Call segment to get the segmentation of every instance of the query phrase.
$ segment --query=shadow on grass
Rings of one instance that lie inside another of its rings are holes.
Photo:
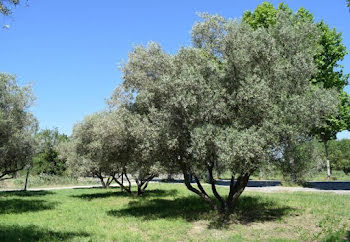
[[[151,220],[163,218],[166,219],[171,219],[182,218],[188,221],[194,221],[204,219],[210,221],[209,227],[221,228],[231,223],[236,223],[247,224],[260,221],[260,222],[280,219],[294,210],[293,208],[279,205],[272,200],[263,201],[256,197],[245,196],[240,198],[236,208],[230,219],[225,221],[213,211],[209,207],[203,200],[194,196],[187,196],[189,197],[178,198],[174,200],[159,199],[147,200],[136,200],[129,202],[128,207],[120,210],[111,210],[107,212],[109,216],[119,216],[117,217],[128,216],[139,217],[145,220]]]
[[[0,225],[0,241],[62,241],[72,239],[75,237],[86,237],[90,234],[83,232],[57,232],[31,225],[32,226],[6,226]]]
[[[0,215],[3,214],[16,214],[28,212],[33,212],[45,210],[52,209],[55,207],[56,203],[48,202],[44,200],[33,200],[13,199],[7,199],[5,200],[0,200]]]
[[[258,197],[245,196],[239,198],[237,205],[234,212],[231,217],[232,217],[232,222],[243,224],[248,224],[254,222],[260,222],[278,220],[284,217],[284,216],[292,214],[298,210],[292,207],[287,206],[276,203],[273,199],[266,199],[262,200],[262,199]]]
[[[131,197],[131,195],[126,192],[124,192],[120,191],[120,188],[113,188],[111,189],[116,189],[112,192],[110,187],[108,190],[103,190],[106,192],[77,195],[71,197],[84,199],[88,200],[105,198],[112,197]],[[174,196],[178,193],[176,189],[168,190],[152,189],[154,190],[146,190],[142,197],[143,198],[150,198],[159,197],[157,198],[168,196]]]
[[[53,192],[49,191],[3,191],[5,192],[0,192],[0,197],[8,197],[12,196],[27,197],[42,196],[54,194]]]

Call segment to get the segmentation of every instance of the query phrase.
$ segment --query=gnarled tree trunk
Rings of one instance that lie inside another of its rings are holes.
[[[156,174],[152,174],[147,177],[142,179],[135,179],[137,186],[137,194],[138,196],[142,196],[145,191],[147,187],[149,182],[156,176]]]
[[[207,170],[209,182],[211,186],[211,189],[216,199],[211,198],[207,193],[203,187],[200,181],[196,175],[192,173],[195,180],[198,188],[193,187],[190,182],[188,174],[191,173],[187,170],[185,165],[182,166],[182,169],[184,177],[184,181],[187,188],[191,191],[199,196],[205,201],[207,202],[210,207],[214,210],[218,211],[219,213],[225,217],[229,215],[233,212],[238,200],[238,199],[243,192],[248,183],[249,178],[251,174],[242,174],[235,180],[235,175],[231,176],[229,193],[226,199],[221,196],[218,192],[216,186],[216,182],[213,176],[213,171],[214,163],[209,163],[207,166]]]

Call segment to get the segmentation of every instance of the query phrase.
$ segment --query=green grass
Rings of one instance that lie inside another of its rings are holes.
[[[33,175],[29,176],[28,184],[28,188],[52,187],[66,186],[81,185],[102,185],[98,179],[88,178],[78,178],[66,176],[61,176],[47,175],[43,174],[41,175]],[[2,181],[0,181],[0,189],[23,189],[25,181],[25,175],[21,175],[16,178]]]
[[[241,198],[235,213],[231,217],[229,223],[222,223],[216,213],[209,210],[208,206],[195,196],[188,192],[183,184],[163,184],[151,183],[144,197],[131,197],[116,188],[106,189],[77,189],[53,191],[0,192],[0,241],[153,241],[254,241],[258,240],[269,241],[342,241],[350,238],[350,195],[343,195],[308,193],[261,193],[245,192]],[[228,188],[220,187],[220,192],[225,193]]]
[[[329,180],[338,181],[350,181],[350,173],[346,174],[343,171],[333,170],[331,175],[331,179]],[[317,173],[313,175],[310,179],[313,181],[328,181],[326,172],[321,172],[323,173]]]
[[[316,172],[311,175],[307,176],[305,180],[308,181],[320,182],[321,181],[350,181],[350,173],[346,174],[343,171],[333,170],[332,173],[330,180],[328,180],[326,171],[318,172]],[[291,185],[291,184],[285,181],[280,171],[271,171],[270,173],[266,174],[262,177],[259,177],[259,173],[257,172],[250,177],[251,180],[278,180],[282,181],[282,185],[286,185],[287,186]],[[220,176],[220,179],[230,179],[231,177],[231,173],[228,172],[224,173]]]

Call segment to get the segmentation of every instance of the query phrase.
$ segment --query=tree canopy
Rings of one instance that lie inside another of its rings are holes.
[[[36,136],[37,142],[38,142],[36,154],[33,158],[33,169],[35,173],[40,174],[44,173],[51,175],[63,175],[67,168],[66,164],[65,159],[59,159],[58,147],[60,143],[68,141],[68,135],[60,134],[56,127],[56,129],[45,129],[39,132]]]
[[[137,191],[138,195],[142,195],[147,187],[149,181],[159,174],[160,167],[158,155],[155,144],[157,137],[156,127],[149,124],[148,119],[143,119],[141,115],[134,112],[130,109],[127,109],[127,104],[123,102],[123,106],[115,105],[121,100],[115,96],[110,101],[112,110],[101,112],[88,116],[81,122],[76,125],[73,131],[71,144],[74,150],[63,149],[62,152],[76,152],[78,156],[70,155],[66,155],[67,159],[72,159],[72,162],[68,161],[68,163],[75,167],[74,169],[82,171],[80,167],[84,167],[83,172],[91,174],[99,178],[106,188],[113,180],[121,186],[128,192],[131,193],[131,184],[128,176],[131,175],[137,183]],[[128,183],[128,187],[124,186],[123,181],[124,176]],[[107,182],[103,179],[107,177]]]
[[[20,0],[0,0],[0,12],[1,14],[7,16],[5,15],[10,15],[12,13],[11,6],[15,6],[19,4],[20,2]]]
[[[33,98],[30,86],[26,86],[22,87],[18,86],[15,77],[7,74],[0,73],[0,180],[2,179],[9,178],[17,172],[22,169],[30,162],[35,150],[35,139],[34,135],[37,130],[37,122],[32,113],[28,110],[32,103]]]
[[[336,134],[341,131],[350,129],[350,97],[343,89],[348,83],[349,75],[343,73],[343,66],[339,64],[339,63],[347,53],[346,47],[342,42],[342,34],[337,32],[335,28],[331,29],[328,25],[322,21],[315,23],[320,34],[320,37],[318,41],[319,49],[314,55],[314,59],[316,67],[316,71],[310,79],[312,84],[326,88],[336,89],[338,93],[338,112],[329,116],[326,123],[314,129],[314,134],[317,135],[324,144],[326,152],[326,157],[328,169],[328,177],[331,175],[328,157],[327,146],[328,141],[336,138]],[[278,13],[284,12],[284,13],[295,16],[298,22],[315,22],[312,14],[304,8],[300,8],[295,14],[286,4],[281,3],[275,10],[275,8],[272,3],[265,2],[257,6],[258,7],[252,12],[246,11],[243,16],[243,20],[255,29],[260,28],[267,28],[275,24]],[[290,147],[292,151],[295,148]],[[293,146],[290,141],[290,146]]]
[[[135,95],[134,106],[138,113],[145,115],[151,124],[156,124],[160,129],[158,148],[163,155],[163,166],[174,165],[184,174],[186,187],[208,202],[211,207],[225,213],[231,213],[238,198],[243,191],[251,174],[259,167],[283,150],[283,144],[286,134],[295,139],[303,139],[309,136],[310,131],[322,124],[325,116],[336,113],[337,100],[335,91],[311,84],[310,80],[318,70],[313,59],[319,50],[319,30],[312,21],[299,21],[298,16],[281,11],[276,14],[276,23],[265,28],[253,28],[243,21],[229,20],[217,15],[202,14],[203,21],[196,23],[192,30],[193,47],[182,48],[174,55],[166,54],[158,44],[152,43],[146,47],[138,46],[129,55],[129,59],[123,68],[123,88]],[[232,173],[230,192],[226,198],[217,193],[213,172],[216,167],[222,167]],[[208,172],[212,191],[219,204],[212,200],[201,184],[200,177]],[[197,188],[190,183],[189,174],[193,176],[197,184]]]

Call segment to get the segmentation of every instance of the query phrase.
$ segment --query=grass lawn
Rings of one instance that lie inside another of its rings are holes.
[[[333,241],[342,241],[350,238],[350,195],[343,195],[308,193],[262,193],[244,192],[236,211],[231,218],[229,224],[222,223],[214,213],[200,199],[188,192],[183,184],[162,184],[152,183],[143,198],[131,197],[116,188],[106,189],[79,189],[52,191],[0,192],[0,241],[101,241],[212,241],[216,240],[227,241],[267,240],[272,241],[320,241],[324,240]],[[220,187],[220,192],[226,192],[227,188]]]
[[[28,188],[52,187],[72,186],[79,185],[101,185],[101,182],[96,178],[76,178],[67,176],[41,175],[30,175],[28,182]],[[25,175],[22,174],[16,178],[7,180],[0,181],[0,189],[23,189],[25,181]]]

